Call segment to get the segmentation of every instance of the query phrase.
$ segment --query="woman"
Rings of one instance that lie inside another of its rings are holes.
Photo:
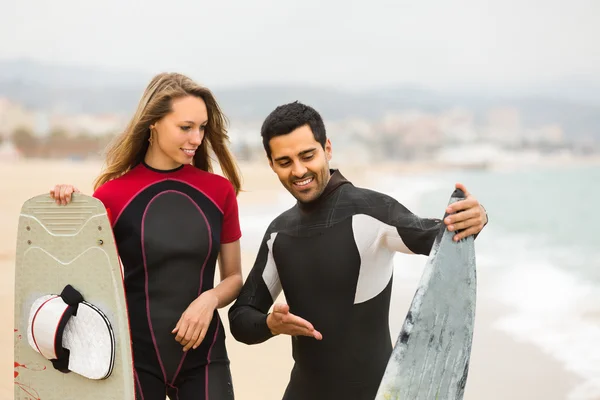
[[[234,399],[224,331],[217,309],[226,306],[236,298],[242,286],[240,249],[239,240],[241,236],[236,196],[240,189],[240,179],[236,165],[226,145],[225,119],[212,93],[181,74],[160,74],[150,82],[129,125],[108,151],[105,171],[96,179],[93,196],[102,201],[110,216],[119,253],[123,265],[134,360],[134,374],[137,400],[164,400],[166,394],[172,399]],[[49,192],[58,204],[67,204],[77,189],[70,185],[58,185]],[[215,154],[226,178],[212,173],[210,150]],[[221,281],[214,287],[214,274],[218,257]]]

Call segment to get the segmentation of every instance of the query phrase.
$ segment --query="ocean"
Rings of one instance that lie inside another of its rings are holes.
[[[478,289],[478,297],[489,296],[505,305],[510,312],[496,320],[494,327],[506,333],[516,340],[534,345],[563,364],[566,369],[582,378],[582,383],[569,395],[571,400],[587,400],[600,398],[600,235],[596,232],[600,225],[600,166],[557,166],[532,169],[501,171],[482,170],[434,172],[397,176],[376,176],[370,188],[389,194],[418,215],[425,217],[442,217],[455,183],[460,182],[487,208],[489,223],[476,240],[477,276],[493,276],[494,285],[483,292]],[[293,198],[282,188],[278,205],[239,210],[245,239],[241,242],[246,250],[256,251],[266,228],[272,219],[293,204]],[[425,261],[422,257],[396,255],[395,280],[418,279]],[[394,339],[401,327],[402,319],[391,319],[391,332]]]
[[[421,216],[441,216],[456,182],[461,182],[485,207],[489,216],[489,222],[476,241],[478,275],[494,275],[495,287],[488,293],[479,292],[477,296],[490,296],[509,307],[511,313],[496,321],[495,326],[518,341],[533,344],[563,364],[566,369],[581,377],[584,383],[573,391],[569,398],[575,400],[598,399],[600,394],[600,236],[597,230],[600,226],[600,166],[563,166],[507,171],[453,171],[445,173],[432,173],[402,178],[384,177],[379,189],[389,193]]]

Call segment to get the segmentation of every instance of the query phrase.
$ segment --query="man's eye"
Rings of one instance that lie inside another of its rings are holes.
[[[313,154],[309,155],[308,155],[304,157],[303,158],[303,159],[309,161],[307,160],[311,160],[314,156]]]
[[[286,167],[290,165],[290,163],[288,162],[282,162],[284,163],[279,163],[280,167]]]

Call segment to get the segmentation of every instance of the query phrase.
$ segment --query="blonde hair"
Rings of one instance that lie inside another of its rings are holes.
[[[149,145],[150,126],[172,111],[172,100],[188,96],[195,96],[202,99],[207,106],[208,120],[204,134],[204,138],[193,159],[192,163],[195,167],[208,172],[213,172],[212,161],[209,155],[210,150],[214,153],[225,176],[232,184],[237,195],[240,191],[241,183],[240,174],[236,163],[228,147],[229,137],[226,130],[227,121],[215,98],[210,90],[197,84],[186,76],[178,73],[161,73],[154,77],[148,85],[143,94],[136,111],[123,133],[119,135],[107,149],[104,171],[100,174],[94,183],[94,189],[113,179],[121,176],[143,161],[145,155]]]

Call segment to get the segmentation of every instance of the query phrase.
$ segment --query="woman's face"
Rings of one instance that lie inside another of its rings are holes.
[[[159,169],[174,169],[183,164],[190,164],[203,139],[206,126],[208,122],[208,117],[206,105],[202,98],[189,95],[172,101],[172,111],[157,122],[152,126],[151,141],[146,160],[151,167]]]

